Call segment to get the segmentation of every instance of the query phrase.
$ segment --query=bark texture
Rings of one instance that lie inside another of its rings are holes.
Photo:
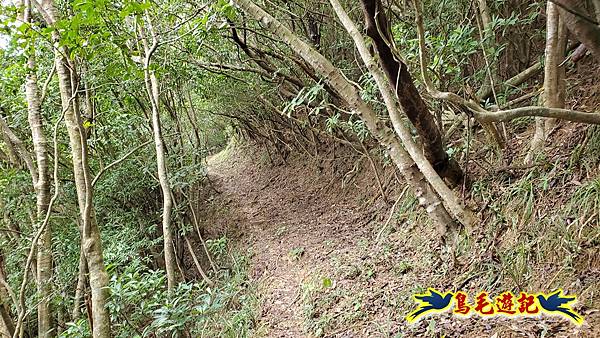
[[[94,338],[106,338],[111,337],[110,315],[106,306],[108,299],[108,286],[109,278],[104,265],[100,232],[94,216],[93,207],[93,197],[92,178],[89,170],[87,144],[83,125],[76,98],[78,89],[76,67],[67,57],[70,53],[66,46],[55,48],[55,64],[59,82],[59,88],[63,112],[69,138],[73,164],[74,177],[82,223],[81,236],[81,244],[87,260],[89,272],[89,278],[92,300],[92,333]],[[43,15],[49,25],[55,25],[58,17],[56,8],[52,0],[45,0],[42,5]],[[60,38],[58,30],[54,30],[52,37],[56,47]]]
[[[433,166],[438,174],[453,185],[459,184],[463,178],[463,173],[458,163],[449,157],[445,150],[442,135],[435,121],[426,104],[415,85],[407,66],[400,58],[395,55],[391,46],[392,38],[388,20],[383,9],[381,0],[361,0],[364,15],[367,34],[372,40],[383,70],[390,84],[395,90],[397,99],[403,111],[414,126],[420,138],[425,156]]]
[[[42,125],[41,103],[36,72],[36,61],[34,55],[29,55],[27,63],[27,73],[25,85],[25,94],[28,110],[28,120],[31,131],[37,168],[37,177],[32,177],[36,194],[37,223],[41,223],[47,214],[50,198],[50,176],[48,164],[47,141]],[[52,235],[50,223],[48,224],[39,238],[37,245],[37,287],[39,298],[37,309],[38,315],[38,336],[45,338],[53,337],[56,333],[54,329],[50,301],[52,290],[51,280],[52,276],[52,251],[51,247]],[[25,0],[24,22],[31,23],[31,1]]]
[[[80,318],[81,314],[81,301],[83,298],[84,293],[88,274],[88,270],[87,263],[85,258],[85,254],[82,249],[80,252],[80,257],[78,267],[78,277],[77,286],[75,292],[73,308],[72,313],[72,320],[76,321]]]
[[[551,2],[558,8],[561,19],[563,19],[570,32],[581,42],[585,45],[597,61],[600,61],[600,27],[597,22],[593,22],[594,14],[589,15],[584,9],[584,1],[578,0],[555,0]],[[550,2],[549,0],[548,6],[550,6]]]
[[[46,139],[42,127],[37,81],[36,77],[34,73],[30,73],[27,78],[26,89],[26,95],[28,104],[29,116],[29,123],[32,132],[34,149],[38,170],[38,180],[35,188],[36,192],[37,219],[40,223],[45,217],[50,199],[50,178],[48,168],[48,159],[46,143]],[[39,337],[53,337],[55,334],[52,319],[52,312],[50,306],[50,301],[52,290],[51,280],[52,276],[52,254],[51,247],[52,235],[51,228],[48,224],[37,242],[37,286],[40,299],[38,306],[38,331]]]

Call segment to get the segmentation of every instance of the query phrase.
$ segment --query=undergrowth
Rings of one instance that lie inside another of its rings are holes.
[[[247,255],[223,247],[222,240],[213,241],[210,246],[221,267],[219,271],[211,276],[214,285],[210,286],[203,282],[192,281],[180,284],[169,293],[165,286],[166,276],[162,270],[149,270],[142,261],[136,261],[131,264],[123,271],[112,275],[110,286],[111,297],[108,306],[110,311],[115,337],[249,337],[256,327],[259,302],[254,285],[248,280],[249,259]],[[88,321],[83,319],[75,323],[69,323],[67,328],[59,337],[91,337]]]

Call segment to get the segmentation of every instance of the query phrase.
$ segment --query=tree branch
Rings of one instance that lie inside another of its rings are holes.
[[[100,171],[95,177],[92,182],[92,187],[94,187],[97,182],[105,172],[124,161],[133,154],[145,146],[153,142],[153,140],[149,140],[149,141],[143,143],[133,149],[119,159],[113,162],[107,166],[101,169]]]
[[[600,113],[589,113],[566,109],[554,108],[549,108],[537,106],[530,106],[494,112],[487,111],[484,113],[478,112],[474,112],[475,117],[480,121],[487,122],[504,122],[523,117],[542,117],[553,118],[583,123],[594,124],[600,124]]]
[[[0,116],[0,129],[2,129],[12,145],[7,144],[10,148],[13,144],[21,158],[25,163],[32,177],[33,182],[36,187],[38,178],[37,169],[33,161],[32,154],[25,147],[24,143],[11,129],[7,123],[3,116]]]
[[[434,98],[451,102],[469,110],[478,121],[483,124],[487,124],[495,122],[504,122],[523,117],[546,117],[591,124],[600,124],[600,114],[596,113],[588,113],[565,109],[549,108],[538,106],[531,106],[493,112],[486,110],[477,103],[470,100],[469,101],[452,92],[441,92],[434,87],[426,69],[427,61],[426,47],[424,35],[424,31],[421,14],[420,4],[418,0],[413,0],[417,14],[417,27],[419,43],[419,55],[422,77],[428,91]],[[537,64],[531,67],[532,69],[537,68]]]

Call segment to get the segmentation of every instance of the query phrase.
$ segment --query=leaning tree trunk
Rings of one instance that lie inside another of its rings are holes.
[[[407,66],[399,57],[395,55],[391,45],[393,40],[389,26],[389,22],[383,9],[381,0],[361,0],[365,20],[367,35],[372,39],[383,70],[389,82],[396,92],[396,96],[403,111],[415,127],[423,145],[423,151],[426,157],[440,176],[448,180],[450,184],[455,185],[461,182],[463,178],[463,173],[458,163],[449,157],[445,150],[442,135],[435,121],[426,104],[415,85]]]
[[[423,155],[417,145],[413,140],[410,131],[404,126],[398,106],[392,90],[374,59],[370,54],[366,43],[362,35],[354,23],[337,0],[330,0],[336,14],[354,41],[361,57],[374,79],[385,102],[393,127],[397,134],[401,139],[410,156],[427,180],[440,196],[442,200],[450,210],[459,220],[463,221],[466,216],[465,211],[457,197],[446,185],[436,172],[432,166]]]
[[[558,9],[561,18],[565,23],[570,32],[582,43],[583,43],[595,58],[598,61],[600,61],[600,27],[596,21],[592,19],[594,15],[590,16],[584,9],[584,1],[580,0],[556,0],[552,2]],[[548,6],[552,3],[549,1]]]
[[[443,205],[439,197],[429,186],[423,174],[417,167],[392,130],[388,127],[384,121],[378,118],[374,110],[363,101],[357,88],[348,81],[338,68],[317,51],[299,38],[274,18],[249,0],[235,0],[234,2],[249,15],[259,21],[275,35],[279,37],[293,50],[309,64],[344,98],[349,107],[355,111],[365,123],[374,136],[387,150],[390,156],[411,187],[420,204],[426,211],[443,236],[447,229],[455,228],[456,224]]]
[[[36,197],[37,221],[41,222],[47,214],[50,197],[50,178],[48,166],[48,156],[45,136],[42,124],[41,104],[37,81],[35,58],[33,54],[28,56],[25,88],[26,100],[28,108],[28,121],[31,129],[34,151],[37,167],[37,177],[33,178]],[[52,288],[51,280],[52,276],[52,250],[51,245],[52,237],[51,228],[48,223],[38,240],[37,247],[37,286],[39,297],[38,308],[38,336],[46,338],[53,337],[55,333],[52,321],[52,314],[50,303]],[[23,20],[27,23],[31,23],[31,1],[26,0]]]
[[[566,51],[566,38],[567,34],[564,22],[559,14],[558,6],[552,2],[548,2],[547,7],[547,19],[544,78],[544,91],[541,97],[543,105],[549,108],[563,108],[565,100],[565,69],[560,66]],[[530,150],[525,159],[525,163],[531,163],[536,155],[541,151],[549,133],[556,123],[556,119],[538,118],[536,120],[536,127]]]
[[[39,97],[35,74],[30,73],[27,78],[26,89],[29,114],[29,123],[32,131],[34,150],[36,157],[38,169],[38,178],[36,189],[37,221],[41,222],[47,213],[50,200],[50,186],[48,166],[48,160],[45,137],[43,133],[39,102]],[[38,311],[38,333],[39,337],[53,337],[55,334],[52,322],[52,313],[50,305],[50,300],[52,296],[52,286],[51,282],[52,276],[52,235],[50,223],[45,228],[38,240],[37,249],[37,284],[39,296]]]
[[[156,155],[158,175],[163,197],[163,212],[162,219],[163,241],[166,273],[168,290],[172,290],[175,286],[177,281],[177,269],[171,218],[171,211],[173,206],[172,193],[169,181],[166,156],[161,124],[159,106],[159,83],[155,73],[151,68],[151,59],[158,46],[157,36],[149,18],[145,21],[148,25],[152,39],[152,45],[149,44],[145,31],[140,24],[140,33],[145,52],[144,67],[145,82],[147,91],[151,105],[152,113],[152,127],[154,136]]]
[[[107,307],[109,293],[108,288],[109,278],[104,265],[100,232],[94,216],[93,205],[93,191],[91,174],[89,169],[87,143],[81,117],[76,102],[78,88],[75,79],[75,65],[69,62],[67,58],[70,54],[69,50],[64,46],[55,48],[55,62],[59,83],[59,87],[65,122],[68,134],[72,157],[74,177],[82,223],[81,234],[81,244],[87,260],[89,272],[89,278],[92,300],[92,333],[94,338],[106,338],[111,337],[110,317]],[[45,0],[43,4],[43,15],[49,25],[54,26],[58,20],[57,10],[52,0]],[[58,30],[54,30],[52,36],[55,46],[59,45],[60,36]]]

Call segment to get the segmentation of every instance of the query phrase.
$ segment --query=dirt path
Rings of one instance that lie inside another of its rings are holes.
[[[267,337],[304,337],[302,301],[302,288],[307,278],[316,272],[329,253],[350,245],[358,233],[348,224],[360,224],[364,217],[355,204],[331,191],[331,179],[306,165],[271,167],[267,170],[260,170],[257,159],[224,160],[214,156],[209,161],[209,176],[219,191],[222,199],[226,199],[230,215],[235,215],[231,225],[235,228],[234,236],[253,252],[251,278],[258,282],[263,303],[260,324],[265,328]]]
[[[250,151],[227,151],[209,159],[209,175],[219,193],[212,197],[223,212],[206,218],[210,223],[210,228],[219,231],[216,237],[225,234],[238,249],[251,252],[251,282],[257,286],[261,302],[257,336],[278,337],[303,337],[320,336],[340,338],[357,337],[423,337],[427,336],[496,337],[598,337],[596,324],[600,319],[600,312],[586,304],[596,296],[582,293],[596,288],[597,279],[580,277],[576,282],[582,284],[579,293],[583,297],[577,310],[587,318],[582,327],[577,327],[556,316],[516,319],[500,317],[482,320],[475,317],[459,320],[447,312],[408,326],[404,316],[414,309],[413,294],[430,287],[446,290],[464,289],[472,294],[489,288],[490,280],[498,281],[492,291],[497,294],[515,288],[509,275],[500,278],[500,263],[487,253],[490,248],[475,245],[463,256],[460,270],[451,271],[438,253],[439,243],[433,227],[429,226],[423,212],[416,208],[416,201],[407,199],[398,205],[396,217],[379,241],[377,235],[388,218],[390,206],[378,198],[378,190],[368,166],[351,180],[347,179],[357,162],[349,156],[346,162],[339,153],[330,163],[315,163],[305,158],[288,159],[287,165],[269,166],[266,156]],[[558,275],[563,269],[552,270],[554,263],[550,261],[533,267],[536,276]],[[538,290],[548,290],[546,279],[541,277],[529,287]],[[581,276],[596,276],[597,270],[593,266],[584,269]],[[388,192],[393,200],[399,195],[403,187],[399,185],[397,189]],[[472,271],[482,271],[471,279]],[[502,269],[512,269],[510,263]],[[565,281],[562,285],[576,285]]]

